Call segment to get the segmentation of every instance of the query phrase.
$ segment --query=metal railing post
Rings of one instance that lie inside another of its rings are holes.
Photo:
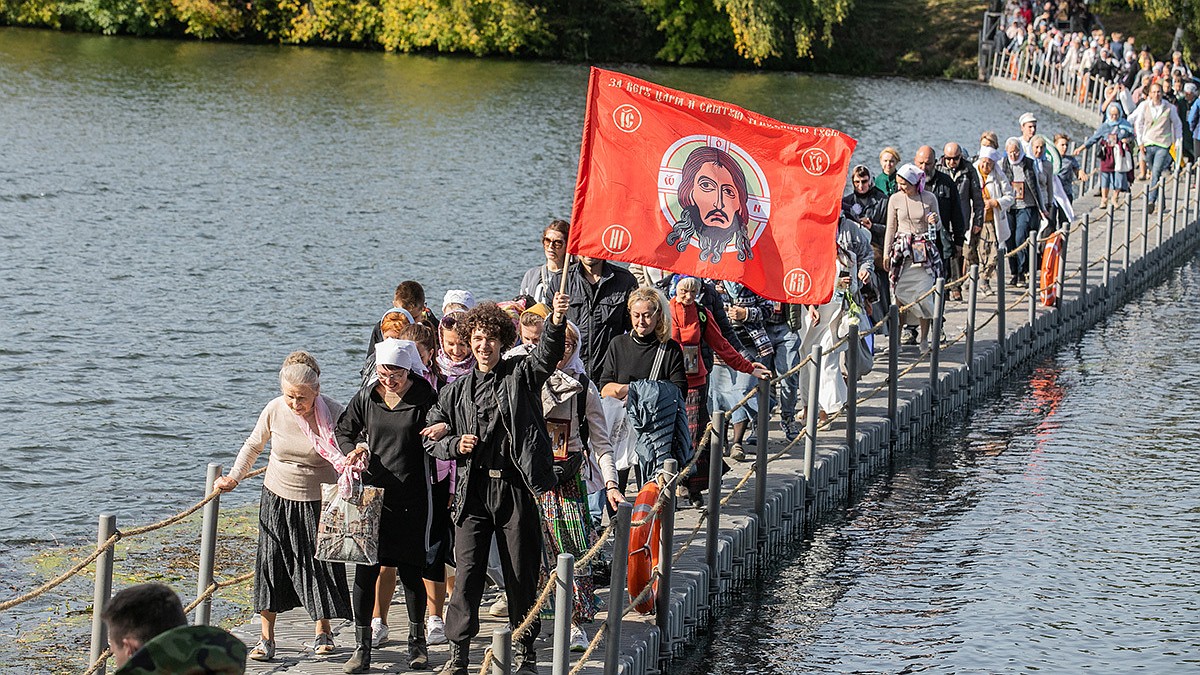
[[[968,310],[966,330],[966,365],[969,372],[973,371],[975,338],[975,331],[977,316],[978,288],[979,284],[979,264],[972,264],[969,269],[969,282],[971,286],[968,301]]]
[[[819,402],[820,368],[822,360],[822,349],[820,345],[815,345],[811,352],[811,368],[809,376],[804,464],[804,475],[810,496],[815,492],[814,485],[812,480],[816,451],[816,437],[820,407]]]
[[[1111,295],[1110,282],[1114,232],[1115,226],[1114,212],[1110,210],[1108,214],[1108,230],[1106,236],[1106,252],[1104,260],[1104,275],[1103,282],[1105,290],[1105,297]]]
[[[935,306],[936,310],[930,337],[931,341],[929,380],[930,392],[932,407],[936,410],[940,396],[938,384],[938,379],[941,333],[943,328],[945,307],[945,278],[939,277],[935,283]]]
[[[1087,307],[1088,282],[1089,268],[1089,248],[1090,226],[1090,214],[1085,214],[1081,230],[1082,234],[1081,239],[1080,286],[1079,297],[1083,308]]]
[[[614,533],[613,554],[611,566],[610,591],[608,599],[607,633],[606,637],[604,671],[605,675],[617,675],[619,669],[622,620],[628,598],[627,587],[627,568],[633,505],[627,502],[618,503],[614,523]],[[710,585],[716,577],[716,571],[710,567]],[[716,457],[717,464],[721,462],[720,457]]]
[[[1066,274],[1069,252],[1070,231],[1069,227],[1062,230],[1062,246],[1060,254],[1060,263],[1057,277],[1053,282],[1056,286],[1055,302],[1054,304],[1055,308],[1060,310],[1058,320],[1061,325],[1063,319],[1061,311],[1065,289]]]
[[[213,582],[216,550],[217,526],[219,514],[219,495],[204,505],[201,530],[199,566],[197,581],[197,598],[201,597],[206,592]],[[210,597],[200,602],[195,609],[194,625],[209,625],[210,621],[212,601]],[[216,479],[221,476],[222,468],[218,463],[208,463],[204,491],[205,497],[213,491],[213,485]]]
[[[1148,243],[1150,227],[1150,210],[1151,202],[1149,196],[1149,191],[1146,194],[1143,218],[1143,227],[1142,238],[1141,259],[1144,259],[1148,250]]]
[[[1178,228],[1179,206],[1179,202],[1180,172],[1177,170],[1173,175],[1173,196],[1172,217],[1171,221],[1172,227],[1171,234],[1173,237]],[[1160,245],[1161,243],[1161,233],[1160,235]]]
[[[1037,239],[1037,233],[1033,232],[1030,236],[1027,254],[1028,265],[1027,266],[1027,275],[1029,299],[1028,310],[1028,321],[1032,330],[1034,322],[1036,318],[1036,313],[1038,282]]]
[[[1187,183],[1184,198],[1184,228],[1188,227],[1191,223],[1191,206],[1192,204],[1191,197],[1193,182],[1194,170],[1187,170]]]
[[[893,295],[892,303],[889,307],[887,324],[889,347],[888,351],[887,414],[890,424],[890,444],[894,444],[898,436],[898,354],[900,347],[899,308]]]
[[[555,594],[552,674],[557,675],[568,675],[570,668],[570,636],[574,602],[573,594],[574,578],[574,555],[567,553],[560,553],[557,558],[557,576]],[[668,549],[667,558],[670,561],[670,553]],[[669,596],[669,591],[663,594]]]
[[[997,282],[995,287],[997,302],[997,340],[999,352],[999,359],[1002,364],[1006,361],[1006,350],[1007,346],[1006,333],[1006,291],[1005,268],[1007,264],[1007,248],[1004,242],[997,242],[997,259],[996,272]]]
[[[673,557],[673,546],[676,503],[676,492],[675,487],[678,483],[677,475],[680,469],[678,461],[674,459],[667,459],[664,463],[664,471],[670,480],[660,515],[660,533],[657,595],[655,600],[656,614],[655,618],[660,637],[660,650],[659,655],[660,667],[670,660],[673,652],[669,621],[669,614],[671,598],[671,577]]]
[[[95,574],[90,655],[89,664],[96,662],[108,647],[107,631],[102,616],[112,594],[113,561],[115,545],[102,552],[95,562]],[[97,548],[104,545],[116,532],[116,516],[111,514],[101,514],[98,519]],[[95,672],[102,675],[106,672],[106,664],[101,664]]]
[[[1166,195],[1165,178],[1160,178],[1159,206],[1158,211],[1159,215],[1157,227],[1158,229],[1156,246],[1161,246],[1164,227],[1165,227]]]
[[[727,430],[730,413],[726,411],[717,411],[713,417],[714,429],[710,446],[710,464],[707,511],[708,515],[706,537],[706,561],[709,568],[709,593],[714,599],[709,602],[715,602],[715,596],[719,591],[719,584],[717,567],[720,525],[720,515],[722,492],[722,469]]]
[[[857,397],[859,373],[859,352],[860,334],[858,321],[856,317],[848,322],[846,362],[847,401],[846,406],[846,441],[850,458],[848,465],[849,473],[851,477],[857,472],[859,454],[857,440]],[[848,483],[853,484],[853,478]]]
[[[1133,196],[1131,192],[1126,202],[1126,216],[1125,239],[1125,245],[1123,261],[1123,269],[1127,271],[1129,268],[1131,255],[1132,233],[1132,206]]]
[[[492,653],[493,657],[491,669],[491,675],[512,675],[512,629],[507,625],[494,629],[492,637]],[[624,585],[620,589],[624,591]]]
[[[760,380],[758,387],[758,407],[757,454],[755,460],[755,489],[754,506],[757,517],[757,543],[760,548],[765,546],[767,540],[766,505],[767,464],[768,452],[768,430],[770,407],[769,393],[771,388],[769,380]]]

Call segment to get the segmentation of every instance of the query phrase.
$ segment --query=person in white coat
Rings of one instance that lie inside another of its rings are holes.
[[[841,410],[847,400],[847,386],[841,370],[841,356],[852,345],[844,344],[833,348],[847,333],[849,320],[858,319],[861,330],[868,330],[870,325],[861,296],[861,287],[872,280],[874,265],[874,255],[868,232],[851,220],[844,218],[840,221],[837,236],[837,261],[838,273],[831,299],[826,304],[809,306],[800,331],[801,355],[809,355],[816,344],[822,346],[822,358],[819,367],[820,377],[818,394],[819,414],[821,422]],[[799,400],[808,401],[808,386],[812,364],[806,364],[800,375]]]
[[[1010,234],[1007,213],[1014,203],[1013,188],[1002,171],[997,170],[996,163],[1002,156],[1001,150],[983,145],[974,166],[979,175],[985,208],[983,224],[971,230],[967,255],[967,264],[979,264],[981,288],[986,295],[992,292],[991,281],[995,274],[998,259],[997,250],[998,242],[1007,241]]]

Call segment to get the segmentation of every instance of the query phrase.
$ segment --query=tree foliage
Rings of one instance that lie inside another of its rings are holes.
[[[1162,23],[1183,29],[1183,45],[1188,56],[1193,58],[1197,55],[1200,44],[1200,10],[1196,5],[1196,0],[1126,0],[1132,9],[1143,11],[1150,22]]]
[[[410,51],[432,48],[442,52],[465,52],[473,54],[535,52],[548,40],[539,8],[522,0],[383,0],[383,19],[379,42],[387,50]]]
[[[112,34],[157,35],[206,39],[244,39],[299,44],[335,44],[380,48],[392,51],[428,51],[485,54],[530,54],[571,58],[620,60],[653,58],[680,64],[786,63],[811,56],[816,45],[831,43],[832,28],[844,20],[855,0],[0,0],[0,24],[38,26]],[[1136,0],[1163,3],[1171,0]]]
[[[818,43],[828,46],[832,40],[832,28],[846,19],[854,0],[644,0],[647,11],[659,18],[658,28],[667,43],[658,55],[663,59],[683,64],[720,60],[730,48],[741,58],[758,66],[769,59],[810,57]]]

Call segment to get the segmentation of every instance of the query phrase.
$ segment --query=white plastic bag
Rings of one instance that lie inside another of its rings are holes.
[[[602,397],[601,401],[609,431],[609,438],[617,470],[629,469],[635,461],[633,446],[636,435],[632,434],[624,401],[611,397]]]

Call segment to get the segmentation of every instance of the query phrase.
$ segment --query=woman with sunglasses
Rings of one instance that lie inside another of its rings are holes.
[[[555,292],[559,287],[562,272],[566,259],[566,246],[569,235],[569,224],[563,220],[553,220],[542,232],[542,242],[546,263],[529,269],[524,275],[517,295],[527,295],[533,298],[535,302],[549,305]]]

